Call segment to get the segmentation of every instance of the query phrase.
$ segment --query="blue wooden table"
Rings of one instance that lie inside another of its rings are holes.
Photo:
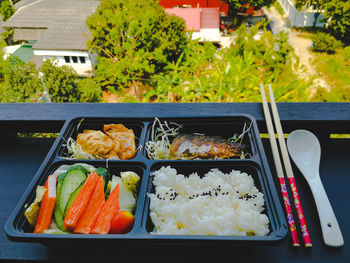
[[[82,116],[154,117],[177,116],[229,116],[234,113],[243,113],[253,115],[257,120],[260,132],[267,134],[262,105],[258,103],[208,103],[204,104],[0,104],[0,260],[34,260],[76,260],[93,259],[98,260],[111,258],[117,260],[121,255],[139,259],[155,259],[159,253],[175,260],[183,260],[189,256],[194,256],[198,259],[233,260],[242,260],[249,262],[350,262],[350,193],[348,189],[350,184],[350,138],[340,138],[331,134],[350,134],[350,103],[277,103],[284,132],[288,133],[296,129],[307,129],[315,133],[321,141],[322,151],[320,173],[325,188],[336,215],[344,237],[345,245],[339,248],[332,248],[324,245],[316,208],[309,188],[297,169],[293,164],[296,180],[313,244],[312,248],[292,248],[290,235],[281,245],[261,247],[234,247],[230,246],[206,247],[193,245],[181,246],[154,246],[150,245],[136,246],[130,244],[118,247],[83,247],[78,245],[74,247],[47,247],[41,244],[9,241],[4,231],[4,226],[9,216],[48,152],[55,139],[47,138],[18,138],[15,133],[30,132],[59,132],[65,121],[71,117]],[[264,146],[275,180],[277,191],[279,188],[268,139],[263,139]]]

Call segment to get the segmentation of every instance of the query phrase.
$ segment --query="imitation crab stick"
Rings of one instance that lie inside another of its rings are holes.
[[[119,210],[119,183],[113,190],[110,194],[101,211],[99,215],[91,232],[91,233],[96,234],[108,234],[110,230],[112,218],[114,217]]]
[[[99,178],[96,172],[93,173],[89,175],[80,191],[76,197],[74,201],[68,210],[64,220],[63,225],[66,231],[73,231],[77,224],[79,220],[79,219],[87,206],[93,194],[98,178]]]
[[[45,230],[49,228],[51,221],[52,216],[56,200],[56,180],[57,182],[56,176],[52,175],[50,175],[47,180],[47,181],[45,185],[46,190],[43,196],[39,213],[35,227],[34,232],[35,233],[41,233]]]
[[[94,192],[86,208],[80,218],[74,230],[75,233],[89,234],[90,233],[95,222],[105,202],[104,183],[103,177],[99,175],[99,177],[96,184]]]

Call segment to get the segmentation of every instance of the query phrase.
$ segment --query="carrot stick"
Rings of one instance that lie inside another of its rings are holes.
[[[104,185],[104,181],[102,176],[99,176],[94,192],[86,208],[82,214],[79,220],[77,225],[74,230],[75,233],[89,234],[90,233],[95,222],[105,202]]]
[[[110,194],[102,209],[100,214],[98,217],[91,233],[96,234],[108,234],[110,230],[111,224],[112,219],[114,216],[119,210],[119,183],[113,190]]]
[[[35,233],[41,233],[45,230],[49,228],[51,221],[52,216],[56,200],[56,180],[57,182],[56,176],[52,175],[50,175],[47,180],[45,184],[45,186],[46,190],[43,196],[39,213],[35,227],[34,232]]]
[[[80,191],[76,197],[70,208],[69,208],[64,220],[63,225],[66,231],[73,231],[77,224],[79,219],[87,206],[89,201],[91,198],[93,194],[98,178],[98,176],[96,172],[93,173],[89,175]]]

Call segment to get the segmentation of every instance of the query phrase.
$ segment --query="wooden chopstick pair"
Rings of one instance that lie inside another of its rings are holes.
[[[291,165],[279,116],[273,93],[272,87],[269,83],[268,87],[272,112],[277,133],[281,152],[285,168],[286,173],[293,196],[294,204],[297,212],[305,247],[312,247],[310,236],[307,227],[296,184]],[[276,141],[274,128],[272,122],[268,105],[263,84],[260,85],[264,113],[271,147],[274,161],[280,185],[284,203],[287,215],[287,219],[293,242],[293,246],[300,246],[297,233],[296,227],[289,200],[286,183]]]

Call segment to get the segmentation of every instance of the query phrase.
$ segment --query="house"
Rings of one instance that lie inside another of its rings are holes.
[[[198,39],[203,42],[205,41],[209,42],[220,43],[221,39],[220,28],[220,21],[219,8],[166,8],[164,11],[170,15],[175,15],[180,17],[184,19],[186,24],[186,28],[188,31],[192,31],[192,39]]]
[[[202,8],[219,8],[219,11],[220,15],[228,16],[229,5],[225,1],[217,0],[159,0],[159,5],[167,9],[168,8],[181,7]]]
[[[86,25],[86,18],[96,10],[100,1],[90,0],[37,0],[30,3],[19,8],[16,12],[2,27],[9,28],[14,30],[13,40],[20,41],[24,44],[14,53],[25,54],[19,59],[34,61],[37,65],[48,59],[55,59],[59,65],[69,65],[81,76],[91,76],[93,73],[93,69],[95,62],[95,58],[88,50],[86,43],[90,36],[90,32]]]
[[[168,8],[180,7],[201,8],[219,8],[219,14],[223,16],[227,16],[229,8],[229,6],[225,1],[215,0],[159,0],[159,5],[167,9]]]

